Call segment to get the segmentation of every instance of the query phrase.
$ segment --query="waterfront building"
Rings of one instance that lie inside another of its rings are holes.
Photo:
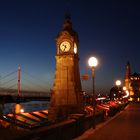
[[[132,74],[131,73],[131,67],[129,61],[126,66],[126,70],[125,75],[124,84],[127,90],[129,91],[130,101],[140,101],[140,74],[136,73],[136,72]]]

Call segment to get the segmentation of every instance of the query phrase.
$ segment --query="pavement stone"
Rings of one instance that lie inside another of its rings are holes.
[[[119,139],[128,140],[140,140],[140,105],[139,103],[131,103],[122,111],[110,119],[103,123],[96,126],[96,129],[92,129],[92,128],[87,131],[81,136],[73,140],[121,140]]]

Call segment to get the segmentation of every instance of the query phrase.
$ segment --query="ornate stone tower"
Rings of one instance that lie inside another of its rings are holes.
[[[81,89],[81,85],[79,67],[79,62],[78,51],[79,45],[78,34],[73,30],[70,16],[66,15],[63,26],[62,30],[59,32],[56,38],[56,67],[55,78],[53,88],[53,93],[51,99],[51,103],[49,109],[49,118],[50,120],[54,120],[65,119],[69,114],[78,113],[82,113],[83,111],[83,103]]]
[[[129,91],[130,98],[131,100],[131,96],[135,94],[134,93],[131,85],[131,67],[129,62],[128,61],[126,67],[125,80],[125,86],[128,91]]]

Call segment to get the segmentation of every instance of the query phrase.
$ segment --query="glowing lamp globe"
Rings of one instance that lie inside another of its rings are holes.
[[[98,64],[98,60],[94,57],[90,57],[88,61],[89,66],[92,67],[96,67]]]
[[[121,85],[121,81],[119,80],[116,81],[116,86],[120,86]]]
[[[126,91],[126,87],[124,85],[123,90]]]

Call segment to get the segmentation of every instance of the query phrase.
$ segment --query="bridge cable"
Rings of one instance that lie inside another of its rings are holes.
[[[10,80],[0,84],[2,85],[0,86],[4,86],[6,84],[10,83],[12,81],[16,80],[18,78],[16,77],[12,79],[10,79]]]
[[[47,90],[47,89],[40,85],[31,81],[32,80],[29,80],[24,77],[24,78],[21,79],[25,79],[23,80],[27,81],[31,83],[35,86],[37,86],[42,89]]]
[[[10,73],[0,78],[0,80],[2,80],[8,77],[17,72],[17,70],[15,71]]]
[[[41,79],[30,74],[28,72],[22,71],[24,74],[30,76],[30,77],[39,81],[43,83],[47,83],[48,82]]]

